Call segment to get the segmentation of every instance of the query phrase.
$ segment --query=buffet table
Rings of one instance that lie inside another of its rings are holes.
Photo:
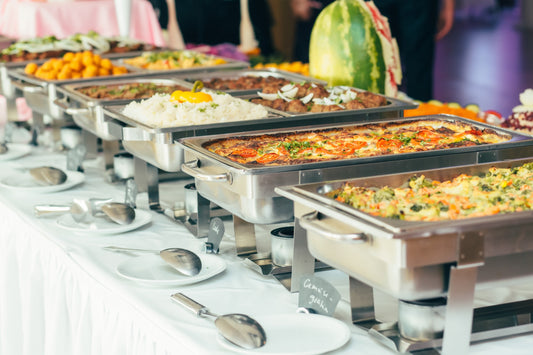
[[[76,33],[86,33],[92,30],[104,36],[119,36],[119,31],[115,11],[114,0],[97,0],[58,2],[21,1],[13,0],[7,0],[0,3],[0,34],[17,39],[23,39],[54,35],[59,38],[64,38]],[[147,0],[133,0],[132,5],[130,37],[158,46],[164,46],[165,44],[161,28],[152,5]]]
[[[256,318],[279,315],[280,319],[296,311],[298,294],[289,292],[272,277],[264,276],[245,266],[236,253],[229,224],[218,257],[227,262],[225,271],[209,279],[193,284],[180,286],[144,284],[121,277],[116,271],[117,266],[136,256],[131,254],[111,252],[102,248],[109,245],[159,250],[170,247],[184,247],[200,252],[204,241],[193,237],[184,226],[150,210],[152,223],[130,232],[108,236],[95,233],[78,233],[57,227],[56,218],[36,218],[33,214],[33,205],[43,203],[69,203],[74,198],[107,197],[120,201],[124,200],[124,183],[105,183],[101,162],[97,159],[85,165],[85,182],[66,191],[35,194],[30,191],[0,187],[0,354],[107,354],[233,354],[217,340],[216,329],[210,320],[198,318],[174,303],[169,296],[176,292],[182,292],[203,304],[216,313],[244,313]],[[348,325],[352,336],[347,344],[332,353],[338,354],[393,354],[390,350],[375,342],[362,330],[349,322],[348,277],[339,271],[331,270],[316,274],[338,287],[343,297],[334,316]],[[14,173],[23,173],[25,167],[46,165],[65,166],[65,154],[49,152],[46,148],[37,147],[27,156],[16,160],[0,162],[0,179]],[[530,354],[533,347],[533,338],[530,334],[489,341],[472,345],[469,354]],[[533,284],[480,292],[476,302],[480,305],[533,297]],[[179,204],[184,186],[189,180],[163,182],[160,187],[167,204]],[[256,226],[260,250],[268,247],[268,235],[273,226]],[[139,194],[137,208],[144,209],[144,194]]]

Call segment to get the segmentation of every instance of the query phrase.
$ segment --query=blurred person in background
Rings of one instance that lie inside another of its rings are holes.
[[[401,88],[408,96],[421,101],[427,101],[433,98],[433,73],[436,41],[444,37],[452,28],[454,16],[454,0],[373,0],[381,13],[389,19],[392,36],[396,38],[398,42],[402,64],[403,74],[403,82]],[[294,59],[309,62],[309,47],[310,35],[316,18],[322,9],[334,1],[328,0],[291,0],[291,8],[297,20],[297,26],[294,51]]]
[[[403,74],[403,82],[401,88],[409,97],[422,101],[428,101],[433,99],[433,79],[436,41],[442,39],[452,28],[454,17],[454,8],[455,0],[426,0],[422,1],[412,0],[373,0],[382,14],[388,18],[392,35],[397,39],[401,58]]]
[[[241,0],[169,0],[174,2],[178,26],[185,43],[190,44],[197,44],[216,45],[224,43],[240,44]],[[249,15],[257,45],[263,55],[269,55],[274,51],[271,33],[271,28],[273,21],[270,7],[267,0],[248,0]],[[150,0],[155,8],[159,8],[159,19],[162,28],[167,28],[168,20],[168,7],[163,0]]]
[[[295,37],[293,51],[293,59],[305,63],[309,63],[309,46],[312,29],[316,19],[322,9],[334,1],[335,0],[291,0],[291,8],[296,20]]]

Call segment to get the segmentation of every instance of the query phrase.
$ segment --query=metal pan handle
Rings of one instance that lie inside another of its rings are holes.
[[[186,162],[182,164],[181,169],[183,172],[197,179],[202,181],[215,182],[225,182],[232,183],[232,175],[229,173],[215,174],[211,174],[205,173],[200,171],[198,164],[198,159],[192,161]]]
[[[301,227],[309,231],[312,231],[328,239],[338,241],[344,242],[361,243],[365,243],[369,239],[368,236],[363,233],[347,233],[343,234],[334,232],[316,224],[312,222],[318,220],[318,213],[319,212],[315,211],[301,216],[299,220]]]
[[[66,103],[66,98],[57,98],[52,102],[63,110],[68,114],[71,115],[87,113],[90,110],[87,108],[73,108],[69,107],[67,101]]]
[[[39,86],[35,85],[28,85],[16,80],[12,80],[12,84],[18,89],[24,92],[31,93],[45,93],[45,91],[44,87]]]

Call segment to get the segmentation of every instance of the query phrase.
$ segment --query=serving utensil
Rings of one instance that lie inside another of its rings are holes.
[[[109,202],[102,205],[101,208],[102,211],[109,219],[118,224],[125,225],[130,224],[134,221],[135,217],[135,210],[130,206],[124,203],[114,202]]]
[[[111,251],[142,252],[146,252],[158,254],[162,257],[161,258],[180,273],[187,276],[195,276],[202,270],[202,264],[201,260],[197,254],[189,250],[180,248],[168,248],[160,251],[147,249],[130,248],[124,247],[108,246],[103,248]]]
[[[170,265],[179,272],[185,275],[190,276],[194,276],[198,274],[201,270],[202,264],[201,260],[198,255],[186,249],[176,248],[170,248],[163,250],[159,253],[162,259]]]
[[[90,223],[93,219],[95,214],[100,211],[101,205],[110,202],[112,199],[100,199],[92,198],[88,200],[78,199],[74,199],[71,205],[34,205],[34,213],[36,217],[49,216],[53,216],[61,214],[70,213],[73,219],[78,223]]]
[[[240,347],[247,349],[253,349],[261,347],[266,344],[267,337],[263,328],[257,321],[245,314],[232,314],[218,315],[211,312],[204,306],[188,297],[182,293],[171,294],[171,299],[195,314],[199,317],[209,316],[215,318],[214,322],[220,334],[228,341]]]
[[[38,217],[69,213],[70,213],[75,222],[82,223],[90,223],[96,217],[101,214],[105,215],[112,221],[118,224],[124,225],[132,223],[135,218],[135,210],[131,207],[123,203],[111,202],[111,199],[100,199],[92,198],[88,200],[78,199],[74,199],[71,205],[34,205],[34,214]]]
[[[30,175],[40,184],[44,186],[49,186],[63,184],[67,179],[67,174],[60,169],[53,167],[45,166],[41,166],[43,167],[38,167],[29,169]]]

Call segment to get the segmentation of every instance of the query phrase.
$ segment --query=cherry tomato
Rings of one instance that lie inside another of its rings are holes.
[[[260,157],[256,160],[257,163],[262,164],[266,164],[271,162],[275,160],[279,157],[279,155],[275,153],[268,153]]]

